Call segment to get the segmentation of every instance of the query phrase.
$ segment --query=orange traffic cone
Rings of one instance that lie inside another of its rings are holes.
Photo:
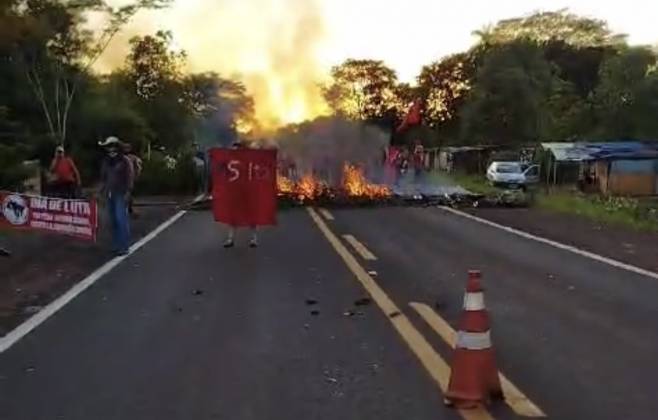
[[[484,303],[484,296],[480,281],[481,275],[479,271],[470,271],[463,306],[463,313],[459,328],[451,369],[451,374],[448,389],[446,393],[446,404],[461,408],[472,408],[489,403],[492,398],[503,398],[494,351],[491,340],[489,316]]]

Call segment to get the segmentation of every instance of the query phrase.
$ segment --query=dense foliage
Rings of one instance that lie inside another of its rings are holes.
[[[415,99],[423,100],[423,125],[396,135],[398,141],[412,141],[420,137],[426,144],[518,144],[579,139],[583,140],[658,139],[658,77],[656,52],[649,48],[628,46],[623,35],[613,33],[605,22],[556,11],[503,21],[475,33],[480,39],[470,50],[448,56],[421,68],[415,85],[400,83],[394,70],[377,60],[350,59],[332,69],[331,76],[322,91],[331,113],[344,119],[369,122],[393,133]],[[171,0],[136,0],[120,8],[111,8],[103,0],[0,0],[0,187],[15,187],[23,175],[20,161],[38,158],[46,168],[56,144],[63,144],[75,158],[88,185],[98,174],[98,141],[112,134],[130,143],[143,156],[153,149],[170,158],[186,160],[193,142],[228,144],[240,133],[256,126],[253,100],[240,82],[212,73],[191,74],[184,71],[186,54],[172,47],[172,33],[162,32],[133,38],[124,64],[105,76],[94,71],[94,64],[117,32],[141,9],[166,7]],[[157,161],[145,165],[145,178],[157,182],[165,171]],[[101,16],[105,26],[89,30],[86,19],[93,14]]]

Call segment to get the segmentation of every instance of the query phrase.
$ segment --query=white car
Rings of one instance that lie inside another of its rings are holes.
[[[540,175],[539,166],[535,165],[531,165],[519,162],[492,162],[487,171],[487,178],[492,185],[499,186],[524,187],[530,184],[538,183]]]

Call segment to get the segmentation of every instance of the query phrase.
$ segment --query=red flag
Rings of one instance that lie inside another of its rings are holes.
[[[407,129],[412,126],[420,125],[422,121],[422,100],[416,99],[410,108],[407,115],[401,125],[397,128],[397,132],[401,132]]]
[[[0,191],[0,227],[30,230],[36,230],[70,236],[85,240],[95,241],[98,224],[97,213],[97,205],[95,200],[75,200],[38,196],[34,196]]]
[[[215,220],[224,223],[234,226],[250,226],[275,225],[277,204],[276,199],[276,170],[277,154],[276,150],[234,149],[223,149],[215,148],[210,150],[210,154],[213,180],[213,211]]]

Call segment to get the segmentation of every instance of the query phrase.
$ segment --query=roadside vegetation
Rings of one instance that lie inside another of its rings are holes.
[[[591,196],[566,192],[557,192],[550,194],[539,194],[536,203],[537,207],[556,212],[578,215],[602,223],[627,226],[639,230],[658,231],[658,202],[651,200],[643,200],[634,198],[618,197],[604,197],[597,195]]]
[[[608,197],[596,194],[584,194],[570,189],[560,189],[548,190],[538,185],[534,191],[532,207],[549,211],[580,216],[596,222],[629,227],[634,229],[646,231],[658,231],[658,199],[643,199],[627,197]],[[455,183],[474,193],[492,196],[502,193],[502,189],[491,186],[484,176],[459,174],[433,173],[430,178],[435,182],[444,183]]]
[[[658,138],[658,102],[654,100],[658,89],[657,55],[653,48],[629,45],[625,37],[612,31],[605,21],[581,17],[562,10],[509,19],[475,32],[479,40],[470,49],[439,59],[420,68],[415,85],[400,82],[395,71],[380,61],[365,58],[349,59],[333,68],[321,91],[330,115],[375,125],[392,135],[393,144],[409,144],[419,139],[427,146],[482,144],[526,144],[544,141],[588,139]],[[171,0],[133,0],[118,8],[108,1],[8,0],[0,4],[0,152],[14,163],[0,166],[0,188],[20,188],[21,161],[38,159],[46,169],[56,144],[64,144],[81,169],[84,184],[93,184],[98,174],[98,141],[112,134],[130,143],[146,159],[152,150],[161,150],[171,159],[185,159],[194,141],[204,144],[229,144],[237,135],[260,140],[264,134],[254,116],[254,100],[240,80],[213,73],[192,73],[186,70],[187,54],[173,45],[175,34],[165,31],[137,35],[130,41],[128,53],[108,74],[98,74],[95,65],[114,36],[141,10],[168,7]],[[170,176],[161,179],[161,167],[146,164],[144,176],[156,185],[141,184],[144,191],[178,190],[182,186]],[[424,104],[422,124],[400,133],[395,132],[415,98]],[[89,15],[104,17],[93,21],[106,23],[88,31]],[[478,186],[463,178],[464,185]]]

